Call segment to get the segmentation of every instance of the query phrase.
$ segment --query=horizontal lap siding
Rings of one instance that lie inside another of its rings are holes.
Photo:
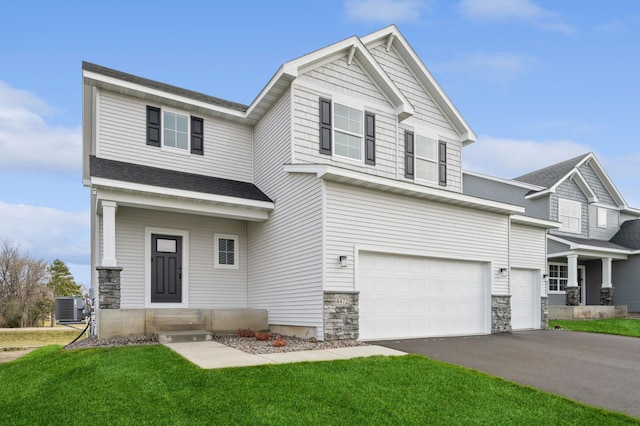
[[[354,290],[354,245],[363,245],[394,248],[400,250],[411,250],[426,256],[444,257],[454,259],[468,259],[494,262],[494,268],[506,267],[508,260],[507,246],[508,230],[508,220],[506,216],[388,193],[330,182],[326,183],[326,201],[325,288],[332,290]],[[508,294],[507,278],[494,276],[493,294]],[[349,255],[349,268],[340,268],[337,258],[341,255]]]
[[[614,289],[614,303],[617,305],[627,305],[628,312],[640,312],[640,255],[629,256],[627,261],[613,263],[612,274],[612,282]]]
[[[403,93],[415,109],[415,118],[449,133],[455,133],[451,124],[426,91],[406,65],[392,48],[387,52],[383,44],[371,50],[373,56],[396,85]]]
[[[593,205],[589,205],[589,228],[590,230],[589,237],[593,239],[609,240],[616,234],[619,229],[620,224],[619,221],[620,214],[618,210],[610,209],[606,209],[607,221],[607,225],[604,229],[598,226],[598,206]]]
[[[308,326],[316,327],[322,337],[323,302],[321,258],[322,230],[322,203],[321,182],[313,176],[290,174],[283,171],[283,166],[291,162],[291,93],[287,92],[255,128],[255,182],[275,203],[275,208],[266,222],[248,224],[249,254],[250,258],[248,307],[269,308],[269,319],[271,324]]]
[[[189,259],[183,258],[183,265],[188,261],[189,285],[189,308],[246,308],[247,270],[247,244],[245,232],[245,222],[235,220],[131,208],[119,207],[116,216],[116,256],[119,266],[123,268],[121,275],[121,308],[144,308],[145,304],[145,236],[145,227],[153,227],[188,231],[189,243]],[[239,269],[235,270],[214,268],[214,233],[239,235]]]
[[[546,229],[515,224],[511,224],[510,256],[511,254],[510,264],[511,268],[526,268],[539,270],[542,275],[546,270]],[[540,274],[541,294],[546,294],[545,287]]]
[[[204,119],[204,155],[194,155],[172,151],[165,151],[160,148],[146,145],[146,102],[106,91],[100,91],[98,140],[97,155],[104,158],[198,174],[248,182],[252,182],[252,128],[239,124],[200,114],[192,114]],[[186,111],[180,111],[170,107],[170,110],[192,115]],[[151,104],[158,107],[163,105]]]

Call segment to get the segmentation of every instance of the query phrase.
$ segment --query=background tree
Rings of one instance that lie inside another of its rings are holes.
[[[82,290],[81,285],[77,284],[67,265],[61,259],[55,259],[49,266],[47,269],[49,276],[47,286],[53,293],[53,297],[74,296],[82,296]],[[51,312],[51,325],[53,328],[55,321],[55,313],[53,305],[50,310]]]
[[[46,286],[47,266],[43,260],[31,258],[28,254],[21,252],[18,245],[8,239],[0,238],[0,327],[24,327],[37,325],[48,314],[53,298],[52,291]]]

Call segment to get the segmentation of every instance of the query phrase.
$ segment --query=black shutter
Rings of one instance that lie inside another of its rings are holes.
[[[405,131],[405,178],[414,179],[414,133],[409,131]]]
[[[442,187],[447,185],[447,163],[446,146],[446,142],[439,141],[439,183]]]
[[[203,119],[191,116],[191,154],[203,155]]]
[[[161,112],[160,108],[153,107],[151,106],[147,106],[147,145],[153,146],[160,147],[161,141]]]
[[[365,112],[365,163],[369,165],[375,165],[375,114],[369,112]]]
[[[332,122],[331,105],[331,100],[323,98],[320,98],[319,108],[320,128],[320,143],[319,152],[323,154],[332,155],[331,127]]]

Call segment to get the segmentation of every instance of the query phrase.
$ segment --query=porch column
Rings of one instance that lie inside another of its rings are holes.
[[[568,278],[566,290],[566,306],[580,306],[580,290],[578,286],[578,270],[577,265],[578,255],[567,255],[568,265]]]
[[[613,305],[613,288],[611,280],[612,268],[612,258],[602,258],[602,283],[600,291],[600,305],[610,306]]]
[[[101,260],[101,266],[106,267],[116,267],[117,265],[115,250],[115,216],[117,208],[117,203],[113,201],[109,201],[103,200],[101,203],[102,207],[103,225],[103,256]]]

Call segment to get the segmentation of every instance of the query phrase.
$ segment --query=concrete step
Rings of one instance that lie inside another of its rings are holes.
[[[209,331],[205,330],[188,330],[184,331],[159,331],[154,333],[159,343],[175,343],[182,342],[205,341],[211,341],[213,338],[213,333]]]

